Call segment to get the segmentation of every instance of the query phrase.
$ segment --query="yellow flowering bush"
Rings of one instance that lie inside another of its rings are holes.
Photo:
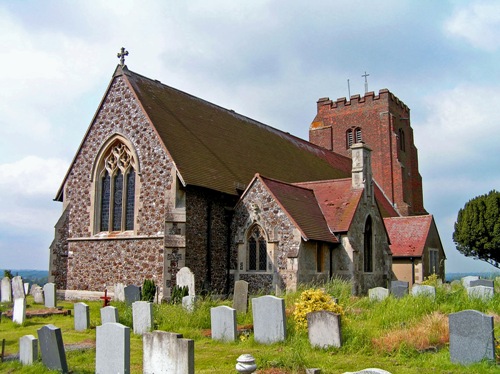
[[[295,305],[293,316],[298,330],[305,330],[307,327],[307,314],[311,312],[320,311],[330,311],[341,315],[345,314],[343,308],[333,300],[331,296],[321,289],[309,289],[302,292],[299,300]]]
[[[438,284],[438,282],[440,279],[437,274],[434,273],[427,277],[426,277],[424,281],[420,283],[423,285],[428,285],[436,287]]]

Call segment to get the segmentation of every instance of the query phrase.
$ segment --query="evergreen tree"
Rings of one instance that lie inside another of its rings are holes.
[[[475,197],[465,204],[464,208],[460,209],[454,228],[453,239],[458,251],[467,256],[484,261],[500,269],[500,192],[493,190],[486,194]]]

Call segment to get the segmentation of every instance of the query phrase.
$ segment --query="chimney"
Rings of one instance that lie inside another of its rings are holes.
[[[352,188],[357,189],[364,188],[367,196],[373,196],[372,189],[372,179],[371,156],[371,150],[365,143],[361,142],[360,143],[356,143],[351,146],[352,166]]]

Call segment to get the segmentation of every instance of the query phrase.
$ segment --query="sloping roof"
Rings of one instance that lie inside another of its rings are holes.
[[[343,179],[320,181],[315,182],[297,183],[297,185],[312,189],[314,192],[328,225],[333,232],[338,233],[348,231],[360,200],[363,193],[363,189],[352,189],[352,181],[349,177],[348,179]]]
[[[384,223],[388,232],[391,241],[390,248],[394,257],[421,257],[423,253],[433,219],[432,215],[424,215],[420,216],[398,217],[384,218]]]
[[[338,239],[331,232],[319,206],[313,190],[275,180],[258,175],[256,175],[262,182],[292,220],[300,231],[305,240],[315,240],[333,243],[338,243]]]
[[[237,194],[236,186],[246,186],[257,172],[289,183],[305,181],[344,178],[350,176],[351,162],[349,158],[334,153],[296,137],[213,104],[130,71],[124,67],[124,75],[129,82],[174,161],[183,179],[187,184],[204,187],[230,194]]]

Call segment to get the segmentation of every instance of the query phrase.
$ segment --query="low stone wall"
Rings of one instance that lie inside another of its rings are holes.
[[[98,291],[71,290],[57,290],[57,300],[84,300],[95,301],[101,300],[100,298],[104,296],[104,292]],[[110,292],[108,291],[107,295],[113,300],[114,296],[114,292]]]

